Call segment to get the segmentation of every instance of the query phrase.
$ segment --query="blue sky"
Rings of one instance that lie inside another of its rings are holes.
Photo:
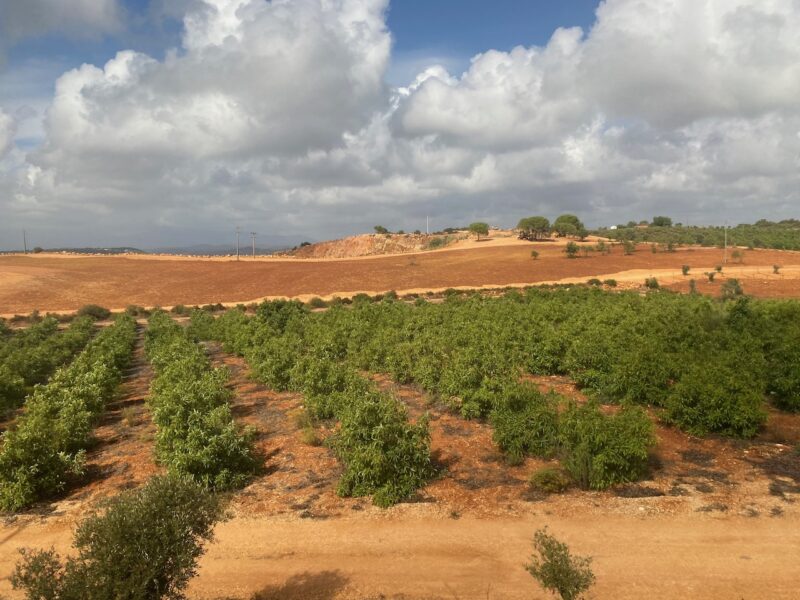
[[[391,83],[402,86],[417,73],[416,67],[437,58],[455,71],[467,68],[471,57],[488,49],[509,50],[515,46],[544,45],[558,27],[580,26],[587,30],[593,22],[598,0],[563,0],[558,2],[534,0],[396,0],[390,6],[387,22],[395,43],[391,67],[387,75]],[[55,33],[23,41],[8,50],[6,73],[0,72],[0,88],[8,71],[27,68],[28,92],[35,86],[43,93],[51,90],[55,77],[66,70],[84,63],[102,65],[121,49],[133,49],[161,59],[166,49],[179,46],[181,26],[179,18],[160,15],[154,0],[125,0],[126,18],[125,28],[114,35],[102,35],[76,40]]]

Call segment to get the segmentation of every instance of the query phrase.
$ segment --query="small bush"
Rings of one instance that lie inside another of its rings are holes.
[[[625,255],[631,255],[635,253],[636,249],[636,244],[628,239],[623,242],[623,251]]]
[[[717,273],[721,273],[723,270],[723,266],[721,265],[717,265],[715,266],[715,270]]]
[[[318,309],[325,308],[329,305],[325,301],[318,297],[314,297],[308,302],[309,306],[313,309]]]
[[[713,282],[717,273],[716,271],[709,271],[711,272],[706,272],[704,273],[708,279],[709,284],[710,283],[714,283]]]
[[[607,279],[603,281],[603,284],[609,287],[617,287],[617,281],[614,279]]]
[[[780,269],[783,268],[779,265],[773,265],[773,274],[777,274],[776,275],[780,273]]]
[[[684,265],[681,267],[682,273],[685,277],[690,271],[690,266],[688,265]]]
[[[721,288],[721,292],[723,299],[733,299],[742,296],[744,293],[743,289],[738,279],[733,278],[726,281]]]
[[[90,304],[82,307],[77,311],[77,316],[88,316],[96,320],[107,320],[111,315],[111,311],[101,306]]]
[[[531,474],[529,481],[531,488],[536,491],[547,494],[552,494],[561,493],[568,489],[572,482],[571,478],[563,469],[555,467],[544,467]]]
[[[107,600],[113,598],[178,600],[185,597],[183,593],[190,579],[196,574],[198,558],[204,553],[203,543],[212,540],[213,527],[223,516],[223,508],[219,498],[207,493],[199,486],[185,479],[157,476],[141,489],[124,493],[107,503],[105,512],[92,514],[78,526],[73,544],[76,554],[63,562],[54,551],[21,550],[22,557],[10,578],[14,589],[25,591],[28,599],[45,600]]]
[[[645,284],[644,284],[646,288],[652,290],[656,290],[660,289],[660,285],[656,277],[650,277],[645,280]]]
[[[538,258],[540,254],[537,250],[532,250],[530,254],[531,256],[534,260],[538,259]]]
[[[587,285],[594,286],[602,286],[602,282],[601,280],[596,278],[592,278],[587,281]]]
[[[573,259],[577,257],[580,251],[580,246],[573,241],[569,241],[564,249],[565,255],[566,253],[567,258]]]
[[[173,306],[170,312],[173,314],[180,316],[187,316],[190,314],[191,310],[184,305],[179,304],[174,306]]]
[[[531,558],[531,562],[526,566],[526,570],[547,590],[560,595],[563,600],[576,600],[595,583],[595,577],[591,570],[591,558],[574,556],[570,552],[568,546],[549,534],[546,528],[535,531],[533,544],[535,553]]]

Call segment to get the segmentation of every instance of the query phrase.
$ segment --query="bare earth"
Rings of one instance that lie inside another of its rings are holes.
[[[327,447],[304,445],[293,414],[303,405],[301,395],[273,392],[250,379],[247,364],[210,343],[207,348],[214,363],[230,367],[236,420],[259,428],[257,443],[266,456],[265,472],[232,498],[230,521],[220,524],[190,590],[190,597],[205,600],[228,598],[255,600],[278,599],[515,599],[548,597],[524,570],[534,530],[546,525],[577,552],[593,556],[597,584],[591,598],[650,598],[767,599],[796,598],[800,575],[796,565],[800,547],[800,456],[793,450],[800,440],[800,416],[771,411],[766,429],[753,443],[695,438],[663,425],[657,428],[659,442],[650,480],[606,492],[567,491],[564,495],[545,497],[532,493],[526,482],[529,473],[547,463],[533,458],[516,467],[507,466],[492,442],[489,425],[464,420],[435,404],[415,386],[398,386],[382,375],[373,377],[378,385],[397,394],[407,405],[412,419],[429,411],[433,455],[441,473],[410,501],[385,511],[372,506],[367,498],[339,498],[334,491],[341,468]],[[16,598],[7,580],[21,546],[50,547],[67,552],[75,524],[98,500],[142,483],[158,469],[152,458],[153,427],[144,401],[151,375],[139,347],[118,401],[112,405],[97,432],[100,443],[88,454],[89,474],[59,498],[16,517],[7,518],[0,529],[0,593]],[[583,399],[569,380],[562,377],[533,377],[540,388]],[[318,432],[322,439],[331,433],[323,427]]]
[[[504,236],[481,241],[463,241],[450,248],[429,252],[347,259],[243,259],[238,262],[227,259],[203,259],[179,257],[89,257],[54,255],[0,255],[0,315],[41,311],[70,311],[90,302],[119,310],[130,304],[169,307],[177,304],[244,303],[275,297],[349,296],[361,292],[374,294],[392,290],[402,293],[438,291],[448,288],[468,288],[514,286],[541,283],[584,283],[588,278],[613,279],[632,287],[640,286],[645,277],[656,276],[661,283],[688,290],[688,279],[696,278],[699,292],[714,292],[727,276],[741,279],[746,292],[761,296],[800,297],[800,253],[763,250],[745,251],[742,264],[729,263],[713,285],[706,282],[703,274],[723,262],[723,252],[715,248],[686,248],[673,253],[652,254],[647,246],[641,246],[634,256],[625,256],[617,246],[609,256],[593,254],[588,258],[566,259],[562,244],[557,242],[529,243]],[[688,278],[682,276],[680,270],[684,263],[693,268]],[[780,275],[772,274],[774,264],[781,265]],[[541,252],[537,260],[531,259],[531,249]]]

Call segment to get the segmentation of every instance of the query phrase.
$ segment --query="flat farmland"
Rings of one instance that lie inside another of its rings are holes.
[[[457,287],[471,288],[550,283],[577,283],[591,278],[616,279],[623,287],[640,286],[645,277],[656,276],[661,284],[688,290],[688,279],[696,278],[698,291],[714,293],[726,276],[739,278],[747,292],[766,297],[800,297],[800,253],[769,250],[743,251],[742,263],[728,263],[722,276],[710,285],[703,274],[723,262],[723,251],[715,248],[684,248],[672,253],[651,253],[649,246],[641,245],[634,255],[626,256],[618,246],[608,256],[594,252],[587,258],[566,259],[561,243],[530,243],[498,237],[487,241],[430,252],[352,259],[245,258],[241,260],[136,256],[88,257],[65,255],[8,255],[0,257],[0,314],[26,313],[36,309],[43,311],[71,311],[91,302],[119,310],[128,305],[162,306],[249,302],[267,298],[351,295],[361,292],[378,293],[387,291],[420,292]],[[684,278],[680,271],[683,264],[691,266],[690,276]],[[530,256],[533,249],[540,253],[536,261]],[[779,274],[773,274],[773,265],[781,265]]]

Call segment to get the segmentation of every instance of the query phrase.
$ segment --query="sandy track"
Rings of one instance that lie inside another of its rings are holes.
[[[800,579],[796,563],[800,545],[800,529],[796,520],[731,518],[700,515],[663,518],[609,517],[557,517],[540,514],[517,518],[461,519],[407,517],[403,520],[350,518],[325,521],[290,521],[238,518],[217,527],[217,540],[202,560],[199,577],[191,584],[191,599],[238,598],[297,600],[366,598],[521,599],[550,597],[540,590],[522,567],[530,553],[532,532],[545,524],[577,552],[592,555],[598,582],[591,596],[599,599],[683,598],[727,599],[736,598],[777,600],[795,598]],[[71,528],[63,523],[53,526],[36,524],[6,533],[2,543],[66,549]],[[10,553],[0,553],[0,570],[4,575],[11,569]],[[5,593],[8,582],[2,581],[0,587]]]
[[[119,310],[128,305],[161,306],[248,302],[266,298],[347,295],[363,292],[375,294],[389,290],[406,291],[440,290],[450,287],[478,288],[566,281],[583,281],[592,277],[607,278],[628,273],[630,277],[679,275],[680,265],[689,264],[695,277],[702,278],[702,272],[722,262],[722,250],[710,248],[691,248],[672,253],[653,254],[643,249],[631,256],[623,256],[618,247],[612,254],[572,260],[565,259],[560,246],[546,243],[532,244],[476,245],[470,248],[370,259],[306,261],[262,261],[154,260],[122,257],[58,258],[34,256],[0,256],[0,314],[27,313],[34,309],[46,311],[70,311],[88,303],[96,303]],[[745,252],[745,264],[728,266],[731,273],[738,269],[755,269],[757,277],[799,283],[796,296],[800,294],[800,262],[800,253],[758,250]],[[771,275],[772,264],[783,264],[782,275]],[[540,252],[539,260],[532,260],[530,252],[533,247]]]

